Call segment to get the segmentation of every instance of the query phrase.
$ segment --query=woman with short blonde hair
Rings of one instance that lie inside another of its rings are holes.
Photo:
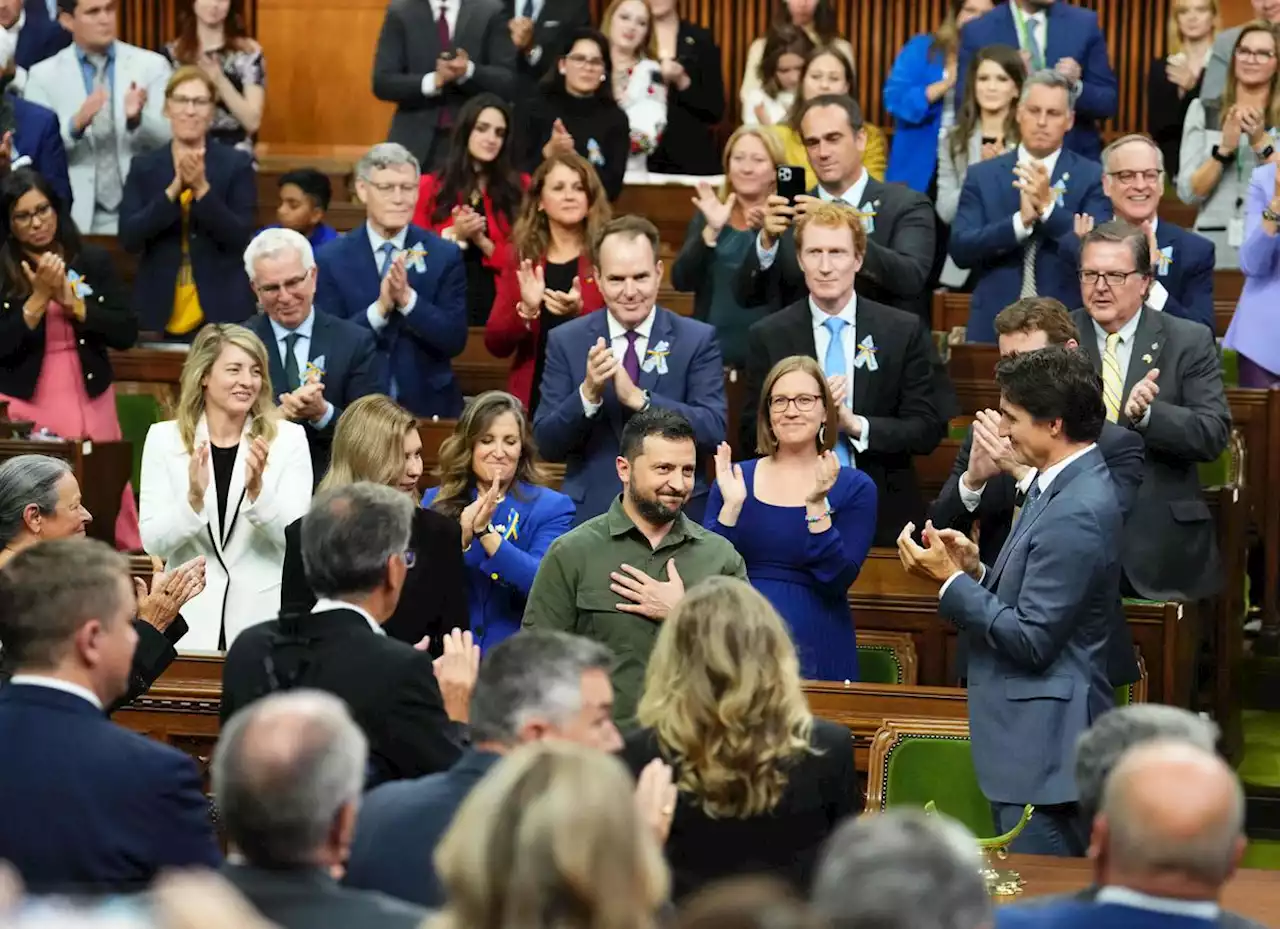
[[[773,873],[806,888],[820,847],[833,828],[855,809],[858,795],[849,729],[813,717],[802,689],[798,657],[781,617],[761,594],[740,580],[717,576],[692,587],[659,628],[638,709],[642,729],[628,737],[624,754],[634,773],[657,757],[672,765],[679,795],[667,849],[677,899],[719,878],[745,873]]]
[[[669,875],[659,847],[632,799],[634,784],[621,763],[611,755],[567,741],[545,740],[526,744],[503,757],[469,793],[435,851],[435,867],[449,902],[428,924],[429,929],[605,929],[654,929],[656,911],[667,898]]]
[[[225,650],[243,628],[278,615],[286,527],[307,512],[313,487],[310,452],[304,427],[282,419],[273,404],[266,347],[252,331],[235,324],[210,324],[198,333],[183,365],[176,418],[152,425],[143,450],[140,491],[140,530],[145,551],[173,564],[206,557],[206,588],[183,609],[190,630],[182,644],[193,650]]]
[[[1177,178],[1180,167],[1180,149],[1183,124],[1192,101],[1199,98],[1205,69],[1210,59],[1221,22],[1218,0],[1174,0],[1169,6],[1167,21],[1165,55],[1154,60],[1150,69],[1148,83],[1148,129],[1163,153],[1167,177]]]

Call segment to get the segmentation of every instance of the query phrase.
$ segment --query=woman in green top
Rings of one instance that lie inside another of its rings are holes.
[[[672,268],[672,284],[676,290],[695,293],[695,317],[716,327],[725,367],[740,368],[745,366],[747,329],[770,312],[767,305],[743,308],[734,297],[732,280],[754,244],[757,232],[763,221],[765,200],[775,190],[776,170],[782,156],[776,137],[758,126],[743,126],[734,132],[724,150],[725,185],[718,196],[707,183],[700,184],[693,202],[698,209],[691,221],[682,248]]]

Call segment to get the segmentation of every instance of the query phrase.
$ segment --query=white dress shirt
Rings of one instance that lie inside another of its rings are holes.
[[[345,601],[329,598],[318,598],[311,611],[312,614],[338,610],[349,610],[357,613],[364,618],[373,632],[382,636],[386,635],[385,631],[372,615],[358,605]]]
[[[621,363],[627,348],[627,329],[606,309],[606,318],[609,336],[609,344],[616,359]],[[656,315],[656,305],[634,329],[637,334],[635,342],[635,350],[638,361],[643,363],[648,346],[649,338]],[[595,404],[588,400],[580,385],[579,391],[583,406],[584,415],[588,418],[595,418],[603,405],[603,400]]]
[[[981,497],[986,485],[985,483],[976,489],[969,489],[962,475],[958,483],[958,487],[960,498],[967,511],[971,513],[976,511],[980,504]],[[1016,491],[1025,495],[1038,473],[1036,468],[1028,468],[1027,472],[1015,483]]]
[[[852,409],[854,392],[855,362],[857,347],[857,296],[855,292],[842,310],[835,315],[848,323],[841,332],[841,341],[846,364],[845,375],[847,382],[846,406]],[[831,334],[824,324],[830,316],[810,297],[809,304],[813,326],[816,360],[825,371],[825,359],[830,346]],[[855,414],[855,419],[859,421],[861,429],[860,437],[843,436],[855,453],[865,452],[868,446],[869,424],[865,417]]]
[[[25,10],[22,10],[14,25],[0,30],[0,68],[6,68],[14,59],[20,33],[25,25],[26,19]]]
[[[385,242],[392,242],[398,252],[405,249],[408,227],[403,228],[390,239],[385,239],[373,230],[372,224],[366,223],[366,229],[371,248],[374,254],[375,266],[381,271],[383,256],[381,249]],[[379,332],[388,324],[389,316],[383,316],[376,299],[367,309],[366,316],[374,332]],[[417,292],[410,287],[410,296],[407,304],[396,309],[402,315],[407,316],[416,305]],[[394,260],[394,252],[391,259]]]
[[[1104,886],[1096,893],[1095,900],[1096,904],[1113,904],[1165,915],[1180,916],[1208,921],[1216,923],[1220,915],[1220,906],[1215,902],[1177,899],[1153,896],[1127,888],[1115,886]]]
[[[287,346],[285,340],[290,334],[296,334],[301,337],[295,342],[293,349],[297,368],[305,384],[305,374],[309,360],[309,349],[315,322],[315,311],[314,306],[306,318],[292,331],[269,318],[270,326],[275,337],[282,366],[287,366]],[[331,402],[326,401],[326,410],[320,419],[312,421],[316,428],[322,429],[326,427],[334,415],[335,409]]]
[[[864,168],[857,181],[839,196],[831,195],[820,184],[817,188],[819,199],[828,202],[839,202],[859,209],[869,180],[869,176]],[[779,241],[775,241],[771,248],[766,249],[762,246],[759,234],[756,241],[756,251],[761,271],[768,270],[772,265],[778,253]]]
[[[1041,159],[1035,158],[1021,143],[1017,149],[1017,164],[1028,164],[1038,161],[1044,165],[1051,180],[1062,150],[1061,147],[1049,155]],[[1013,214],[1012,222],[1016,238],[1019,242],[1023,242],[1031,236],[1033,229],[1025,225],[1022,219],[1020,209]],[[1047,206],[1040,216],[1040,222],[1047,221],[1056,206],[1056,198],[1051,195]]]
[[[79,697],[90,703],[101,712],[104,708],[98,696],[88,689],[77,684],[57,678],[43,675],[31,674],[15,674],[10,679],[10,684],[19,685],[37,686],[59,691]]]
[[[1169,298],[1169,293],[1157,276],[1160,258],[1160,252],[1151,254],[1153,282],[1146,300],[1146,305],[1157,311],[1163,311]],[[1153,215],[1150,221],[1153,241],[1158,238],[1158,216]]]
[[[456,29],[461,0],[429,0],[433,18],[438,21],[443,7],[445,19],[448,24],[453,47],[457,45],[456,36]],[[427,97],[436,96],[440,92],[437,86],[436,72],[432,71],[424,75],[421,86],[421,93]],[[463,76],[458,79],[458,83],[464,83],[474,75],[475,65],[473,60],[468,59],[467,67]]]
[[[1116,349],[1116,357],[1123,384],[1128,382],[1128,371],[1133,354],[1136,332],[1140,322],[1143,309],[1141,309],[1119,330],[1120,340]],[[1106,356],[1107,333],[1095,320],[1092,324],[1100,359]],[[1139,428],[1145,428],[1150,418],[1150,405],[1136,424]],[[1120,397],[1122,415],[1128,398]]]

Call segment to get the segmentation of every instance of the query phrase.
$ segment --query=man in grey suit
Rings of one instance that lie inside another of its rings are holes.
[[[1139,433],[1145,441],[1144,473],[1124,532],[1122,592],[1148,599],[1190,601],[1215,595],[1222,584],[1213,518],[1201,491],[1197,464],[1216,460],[1228,444],[1231,422],[1213,333],[1204,325],[1152,309],[1144,303],[1152,285],[1150,248],[1144,231],[1124,223],[1111,221],[1092,230],[1082,238],[1079,271],[1085,308],[1073,313],[1085,353],[1102,376],[1107,418]]]
[[[924,549],[913,542],[914,525],[907,524],[897,542],[902,563],[909,572],[940,584],[939,611],[969,640],[968,698],[973,759],[980,786],[991,803],[998,834],[1014,827],[1027,803],[1036,805],[1036,813],[1011,850],[1035,854],[1080,855],[1086,848],[1072,769],[1076,737],[1113,704],[1113,693],[1106,673],[1106,641],[1120,573],[1120,543],[1123,519],[1104,457],[1096,445],[1105,417],[1097,375],[1083,353],[1055,346],[1002,359],[995,372],[1001,395],[1001,435],[1008,437],[1016,457],[1039,472],[1016,522],[993,567],[982,566],[977,545],[957,530],[938,530],[926,522]]]
[[[373,90],[376,98],[397,104],[387,141],[400,143],[419,159],[425,173],[435,168],[445,152],[458,109],[467,98],[482,92],[492,92],[507,100],[514,96],[517,59],[501,0],[393,0],[388,7],[377,44],[374,63]]]

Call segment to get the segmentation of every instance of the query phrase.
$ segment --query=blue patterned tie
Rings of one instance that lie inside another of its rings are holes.
[[[378,250],[381,255],[379,266],[380,281],[386,277],[391,267],[394,253],[397,248],[393,242],[388,241],[383,243]]]
[[[1020,522],[1026,519],[1034,509],[1036,503],[1041,495],[1041,490],[1039,480],[1039,475],[1036,476],[1027,492],[1023,504],[1018,512],[1017,521]]]
[[[839,376],[848,377],[848,368],[846,356],[843,346],[842,333],[849,323],[840,317],[830,317],[822,323],[831,335],[824,363],[824,372],[828,378]],[[847,466],[851,464],[848,442],[844,435],[837,438],[834,450],[842,466]],[[850,383],[846,404],[851,405],[852,391]]]

